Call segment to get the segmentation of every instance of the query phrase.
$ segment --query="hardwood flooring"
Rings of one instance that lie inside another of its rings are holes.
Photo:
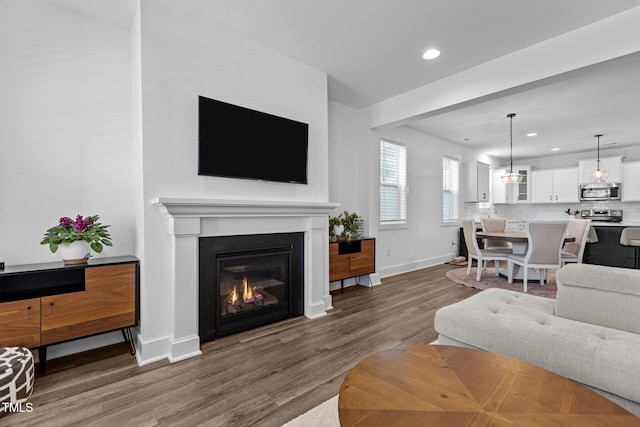
[[[32,413],[0,414],[0,424],[4,426],[56,425],[139,426],[167,425],[174,426],[279,426],[337,394],[347,372],[363,358],[375,352],[397,346],[431,342],[437,338],[433,325],[434,312],[439,308],[475,294],[477,290],[454,283],[445,277],[445,271],[457,266],[441,265],[383,279],[381,285],[371,288],[356,286],[332,293],[334,308],[324,317],[313,320],[300,317],[213,341],[202,346],[203,355],[172,364],[166,361],[139,367],[124,343],[47,362],[47,375],[36,377]]]

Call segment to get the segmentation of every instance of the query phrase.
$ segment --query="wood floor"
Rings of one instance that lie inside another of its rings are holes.
[[[363,358],[375,352],[393,347],[434,341],[437,336],[433,328],[433,315],[438,308],[473,295],[477,290],[454,283],[445,277],[446,270],[459,267],[443,265],[382,279],[382,285],[371,288],[356,286],[332,293],[334,309],[322,318],[311,320],[301,317],[214,341],[202,346],[203,355],[173,364],[165,361],[139,367],[124,344],[49,361],[47,374],[36,378],[32,412],[0,415],[0,424],[4,426],[54,425],[141,426],[163,425],[254,426],[279,426],[337,394],[346,373]]]

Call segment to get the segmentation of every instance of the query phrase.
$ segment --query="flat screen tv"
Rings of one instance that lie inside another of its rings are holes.
[[[200,96],[199,103],[198,175],[250,179],[307,184],[308,124]]]

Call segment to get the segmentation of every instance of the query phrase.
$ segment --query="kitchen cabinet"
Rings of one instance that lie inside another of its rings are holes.
[[[530,202],[530,182],[531,166],[513,166],[514,171],[523,175],[523,179],[520,183],[506,184],[502,182],[501,177],[508,172],[508,168],[498,169],[492,171],[491,201],[495,204],[526,203]]]
[[[508,221],[506,231],[518,231],[522,232],[525,231],[526,225],[526,221]]]
[[[464,163],[464,202],[490,202],[490,168],[488,164],[477,162],[470,163]]]
[[[605,170],[608,172],[608,176],[605,182],[622,182],[622,156],[615,156],[611,157],[600,157],[600,168]],[[587,160],[580,160],[578,168],[579,170],[579,184],[585,184],[593,182],[591,176],[591,172],[597,168],[597,159],[589,159]]]
[[[579,201],[578,168],[563,168],[561,169],[553,169],[532,171],[531,176],[531,201],[534,203],[578,203]]]
[[[623,202],[635,202],[640,201],[640,185],[637,184],[640,183],[640,162],[625,162],[623,165],[622,197]]]

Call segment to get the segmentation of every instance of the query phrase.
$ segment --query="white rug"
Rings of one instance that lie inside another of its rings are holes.
[[[285,424],[281,427],[340,427],[338,412],[338,396],[336,395],[305,413],[299,416]]]

